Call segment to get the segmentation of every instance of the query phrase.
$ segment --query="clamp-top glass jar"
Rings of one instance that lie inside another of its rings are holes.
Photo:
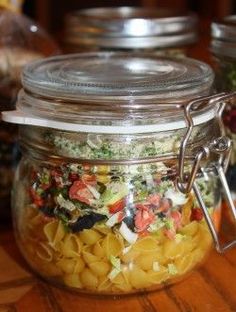
[[[212,23],[212,35],[211,50],[214,56],[216,67],[216,86],[219,91],[236,91],[236,15],[226,17],[221,21]],[[236,102],[234,101],[226,108],[224,115],[224,122],[226,127],[227,133],[231,138],[233,142],[233,149],[232,149],[230,165],[227,173],[227,177],[230,185],[230,187],[234,200],[236,200]]]
[[[23,156],[16,175],[13,198],[16,238],[23,255],[35,271],[48,280],[78,291],[109,294],[123,294],[156,289],[180,279],[202,261],[210,248],[213,236],[218,250],[222,251],[236,243],[234,242],[224,247],[220,246],[217,235],[220,223],[220,181],[228,189],[224,179],[224,168],[231,142],[222,135],[219,125],[223,103],[229,96],[223,95],[211,96],[213,73],[208,65],[191,59],[176,59],[162,58],[147,54],[111,53],[89,53],[51,58],[26,66],[23,76],[23,89],[18,98],[17,111],[3,113],[4,121],[20,123],[20,140]]]
[[[185,55],[190,48],[197,40],[197,19],[196,15],[187,13],[182,13],[174,11],[145,8],[131,7],[118,7],[114,8],[108,7],[106,8],[96,8],[81,10],[73,13],[67,16],[65,26],[65,39],[64,46],[66,52],[101,51],[133,51],[154,52],[166,55]]]

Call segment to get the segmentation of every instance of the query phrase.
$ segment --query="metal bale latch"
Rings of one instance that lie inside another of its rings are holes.
[[[217,155],[218,157],[217,161],[215,161],[214,166],[219,177],[225,198],[236,222],[236,208],[233,202],[225,175],[228,165],[230,157],[230,152],[232,147],[231,140],[225,136],[224,128],[222,120],[222,113],[227,102],[236,97],[236,92],[228,94],[223,93],[211,96],[203,97],[199,98],[188,103],[184,108],[185,119],[188,129],[181,143],[179,159],[179,175],[177,185],[180,191],[184,193],[188,193],[193,190],[201,208],[215,244],[216,250],[220,253],[222,253],[228,249],[236,245],[236,239],[222,246],[221,246],[217,232],[203,199],[202,195],[195,179],[197,174],[200,171],[204,169],[202,166],[202,161],[208,159],[213,154]],[[194,157],[193,164],[190,172],[185,172],[186,164],[186,148],[194,126],[192,115],[192,112],[196,112],[204,106],[202,105],[215,105],[218,104],[218,109],[216,113],[216,119],[217,119],[221,130],[222,136],[215,139],[206,146],[203,146]]]

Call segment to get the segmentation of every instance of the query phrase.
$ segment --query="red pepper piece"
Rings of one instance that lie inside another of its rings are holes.
[[[37,193],[32,187],[30,190],[30,195],[32,199],[33,203],[34,204],[38,207],[42,207],[44,205],[44,201]]]
[[[113,214],[119,211],[123,210],[126,204],[126,200],[127,199],[123,198],[113,204],[112,205],[108,205],[109,211],[109,212]]]

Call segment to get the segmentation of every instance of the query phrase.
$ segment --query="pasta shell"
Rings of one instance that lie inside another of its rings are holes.
[[[62,259],[60,260],[55,264],[62,270],[62,271],[66,273],[71,274],[74,272],[74,268],[75,268],[76,261],[72,259]]]
[[[98,291],[107,291],[111,289],[111,285],[112,285],[111,281],[106,277],[108,276],[101,276],[103,277],[99,277],[98,281],[99,279],[98,285],[99,283],[98,287]]]
[[[159,246],[158,245],[158,241],[153,237],[150,236],[139,239],[133,246],[133,249],[136,250],[143,252],[148,251],[153,251],[158,250]]]
[[[153,270],[148,271],[147,273],[149,280],[150,280],[151,284],[159,284],[165,281],[169,278],[169,273],[167,268],[163,266],[160,266],[160,268],[158,272],[154,272]]]
[[[109,260],[111,256],[112,256],[116,257],[121,254],[124,247],[123,245],[123,241],[116,236],[117,235],[112,234],[108,234],[104,240],[102,244],[102,246],[104,249],[106,255]]]
[[[96,289],[98,285],[98,279],[89,269],[85,269],[81,272],[80,277],[81,281],[84,287],[90,289]]]
[[[64,238],[65,234],[64,226],[63,225],[61,221],[57,221],[57,220],[46,224],[44,228],[44,232],[49,243],[55,250],[59,242]]]
[[[97,262],[93,262],[89,264],[89,267],[93,273],[97,276],[106,276],[110,270],[111,269],[111,265],[108,264],[110,263],[99,261]]]
[[[96,231],[92,229],[86,229],[82,231],[79,235],[80,240],[85,244],[88,245],[92,245],[96,243],[102,236]]]
[[[78,274],[67,274],[65,275],[64,275],[63,279],[65,284],[70,287],[79,288],[79,289],[83,287],[82,283],[81,282]]]
[[[60,250],[61,248],[61,253],[66,257],[77,257],[80,255],[82,248],[82,243],[76,235],[72,234],[67,234],[61,244]]]
[[[88,265],[93,262],[97,262],[101,259],[100,258],[96,256],[89,252],[83,251],[82,254],[84,260]]]
[[[144,289],[151,286],[151,282],[150,281],[147,273],[141,269],[136,266],[134,266],[132,270],[130,272],[130,284],[136,289]]]
[[[100,258],[103,258],[105,255],[105,251],[102,246],[102,240],[98,240],[100,241],[97,241],[93,248],[93,251],[94,255]]]
[[[36,251],[36,255],[41,259],[47,262],[48,262],[52,261],[53,257],[53,251],[51,247],[46,244],[41,242],[42,243],[39,243]]]

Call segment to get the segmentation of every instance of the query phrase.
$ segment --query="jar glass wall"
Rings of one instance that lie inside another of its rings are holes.
[[[201,210],[193,193],[186,195],[179,192],[176,186],[176,161],[152,162],[145,164],[121,165],[97,165],[87,162],[83,165],[79,162],[60,162],[50,161],[41,155],[40,160],[32,159],[27,152],[19,165],[15,183],[13,199],[17,242],[25,258],[35,271],[51,282],[79,291],[106,294],[125,294],[140,291],[157,289],[181,279],[194,268],[202,262],[212,246],[212,239]],[[219,228],[221,211],[220,204],[218,178],[213,170],[196,179],[215,227]]]
[[[198,34],[197,25],[198,21],[196,16],[185,12],[173,11],[165,9],[153,9],[133,7],[119,7],[115,8],[107,7],[102,8],[94,8],[77,11],[68,15],[65,21],[65,39],[63,44],[65,52],[107,51],[139,51],[155,53],[161,55],[180,56],[189,55],[191,48],[197,41]]]
[[[208,215],[217,234],[221,220],[219,181],[216,166],[219,156],[213,152],[215,143],[222,136],[217,116],[221,103],[209,99],[214,77],[212,70],[205,64],[191,59],[163,58],[148,54],[112,53],[88,53],[51,58],[28,65],[23,74],[24,90],[19,94],[16,111],[3,113],[3,120],[20,124],[20,140],[23,156],[16,174],[13,196],[14,221],[17,242],[26,260],[36,272],[48,280],[72,290],[97,294],[126,294],[160,288],[179,280],[202,262],[212,245],[211,233],[203,215]],[[182,190],[190,183],[189,190]],[[186,123],[187,118],[192,126]],[[190,185],[193,179],[194,188]],[[200,201],[196,191],[200,193]],[[203,202],[206,209],[202,209]]]

